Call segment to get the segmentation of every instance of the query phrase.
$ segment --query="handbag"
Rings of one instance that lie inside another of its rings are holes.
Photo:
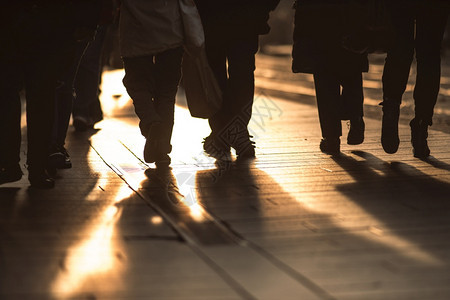
[[[184,29],[184,50],[182,66],[182,79],[187,103],[191,116],[199,118],[210,118],[222,107],[222,92],[212,71],[209,65],[205,49],[205,40],[203,28],[199,14],[194,2],[191,0],[179,0],[181,16]]]

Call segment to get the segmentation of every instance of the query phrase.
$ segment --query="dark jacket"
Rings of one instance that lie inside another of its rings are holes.
[[[362,72],[368,71],[368,64],[367,55],[355,54],[343,48],[342,44],[343,38],[357,28],[361,20],[358,19],[359,14],[357,10],[357,6],[349,5],[353,1],[343,0],[299,0],[296,5],[293,52],[292,53],[293,58],[292,69],[293,73],[309,73],[328,72],[331,70],[344,70]]]
[[[274,10],[281,0],[227,0],[223,1],[211,0],[194,0],[197,6],[205,28],[205,33],[230,35],[266,34],[269,32],[270,28],[267,23],[270,11]]]

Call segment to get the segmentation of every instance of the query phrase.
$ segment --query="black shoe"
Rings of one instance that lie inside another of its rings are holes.
[[[0,184],[1,184],[18,181],[21,179],[23,174],[19,165],[20,164],[16,164],[16,165],[5,167],[0,168]]]
[[[363,143],[364,139],[365,124],[363,119],[364,118],[360,117],[359,118],[350,120],[350,129],[348,133],[347,140],[347,144],[352,145],[357,145]]]
[[[381,140],[382,146],[385,152],[391,154],[396,153],[398,149],[400,141],[398,134],[398,125],[400,109],[400,104],[395,102],[385,101],[379,104],[383,106],[382,131],[381,136]]]
[[[430,150],[427,143],[428,131],[428,124],[427,124],[421,120],[415,118],[410,122],[411,132],[411,141],[413,148],[413,153],[414,157],[421,158],[427,158],[430,154]]]
[[[89,117],[86,117],[78,115],[73,117],[73,126],[74,126],[76,131],[81,132],[83,132],[89,129],[93,128],[94,123],[93,122]]]
[[[230,145],[236,150],[236,154],[238,157],[238,159],[248,159],[255,158],[255,142],[249,139],[253,137],[254,136],[247,135],[243,135],[239,137]]]
[[[335,155],[340,153],[340,139],[338,138],[325,138],[325,137],[321,140],[320,145],[320,150],[324,153],[332,155]]]
[[[55,186],[55,182],[53,178],[51,178],[45,169],[41,169],[43,170],[29,170],[29,174],[28,178],[31,186],[32,188],[43,189],[49,189],[54,187]]]
[[[72,168],[72,164],[70,158],[70,156],[67,151],[64,147],[57,147],[52,150],[50,155],[49,156],[48,160],[49,166],[50,168],[59,169],[67,169]]]
[[[231,148],[223,142],[219,140],[212,134],[205,138],[204,139],[203,144],[203,148],[205,152],[206,153],[210,156],[216,159],[221,160],[230,160],[231,158],[230,150]]]
[[[150,127],[146,137],[146,142],[144,148],[144,160],[148,163],[154,163],[158,165],[156,166],[162,167],[170,165],[171,160],[168,154],[173,149],[169,142],[165,141],[161,137],[161,133],[163,129],[161,122],[154,122]]]
[[[160,152],[159,150],[160,146],[160,141],[161,123],[159,122],[154,122],[150,127],[146,136],[146,142],[144,148],[144,158],[145,162],[150,163],[154,163],[158,157],[158,156]]]
[[[158,155],[155,161],[155,164],[157,168],[168,168],[171,162],[171,159],[169,155],[164,153]]]

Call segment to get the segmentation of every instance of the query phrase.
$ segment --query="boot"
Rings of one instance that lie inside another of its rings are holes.
[[[398,149],[400,140],[398,134],[398,125],[400,110],[400,103],[386,100],[379,104],[383,106],[382,131],[381,136],[381,140],[382,146],[385,152],[391,154],[396,153]]]
[[[350,129],[348,133],[347,140],[347,144],[352,145],[357,145],[363,143],[364,139],[365,124],[362,116],[358,118],[350,120]]]
[[[329,138],[325,137],[321,140],[320,145],[320,150],[324,153],[332,155],[335,155],[340,153],[340,141],[339,137],[335,138]]]
[[[413,148],[413,153],[414,157],[421,158],[427,158],[430,154],[430,150],[427,143],[428,131],[428,124],[421,120],[415,118],[410,121],[411,133],[411,141]]]

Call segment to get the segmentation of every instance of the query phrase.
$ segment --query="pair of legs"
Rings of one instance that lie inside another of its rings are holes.
[[[394,40],[387,54],[383,75],[383,110],[384,114],[382,136],[382,144],[386,152],[393,153],[397,151],[399,142],[398,135],[398,115],[402,97],[407,85],[411,65],[415,51],[417,63],[417,69],[416,82],[414,90],[415,112],[415,121],[419,122],[426,127],[432,125],[433,110],[436,103],[440,85],[441,67],[441,61],[440,54],[442,41],[449,13],[447,9],[432,1],[422,1],[418,4],[414,4],[409,1],[393,1],[389,6],[394,34]]]
[[[183,49],[179,47],[153,55],[137,57],[124,57],[125,76],[123,82],[131,98],[132,98],[136,113],[140,120],[139,126],[141,133],[147,140],[146,146],[144,150],[144,159],[148,162],[158,162],[162,160],[167,160],[167,154],[171,152],[172,147],[170,143],[174,122],[174,111],[175,99],[181,75],[181,64]]]
[[[230,147],[235,148],[238,155],[249,156],[254,156],[254,147],[249,137],[248,125],[251,117],[254,94],[254,83],[255,55],[258,50],[259,45],[257,33],[241,37],[217,35],[212,32],[207,32],[206,37],[206,52],[210,66],[223,92],[223,103],[222,107],[209,121],[212,132],[205,142],[205,149],[208,153],[213,151],[208,151],[208,144],[216,144],[213,148],[229,153]]]
[[[26,109],[28,146],[27,151],[27,163],[31,185],[40,188],[50,188],[54,186],[54,182],[46,172],[48,152],[53,127],[57,68],[59,57],[55,50],[56,43],[55,38],[57,34],[56,25],[53,21],[58,13],[51,8],[43,8],[20,12],[21,18],[9,28],[9,37],[7,43],[3,45],[0,63],[2,67],[0,81],[0,183],[19,180],[22,175],[20,167],[21,125],[21,108],[20,91],[24,88],[26,95]]]
[[[335,153],[340,151],[339,146],[340,144],[339,139],[342,134],[342,130],[341,121],[343,113],[341,107],[346,107],[345,113],[351,121],[351,127],[347,142],[350,144],[359,144],[363,142],[364,137],[363,106],[363,100],[362,73],[359,71],[348,71],[341,69],[336,71],[331,70],[314,73],[314,79],[320,125],[323,139],[321,145],[321,151],[328,153]],[[329,148],[326,144],[324,143],[329,143]]]
[[[87,129],[103,119],[103,114],[99,98],[102,69],[101,59],[103,46],[106,36],[108,28],[108,25],[102,25],[97,28],[94,40],[88,45],[79,63],[77,75],[74,84],[76,95],[76,101],[74,101],[73,110],[74,126],[77,131],[83,131]]]

